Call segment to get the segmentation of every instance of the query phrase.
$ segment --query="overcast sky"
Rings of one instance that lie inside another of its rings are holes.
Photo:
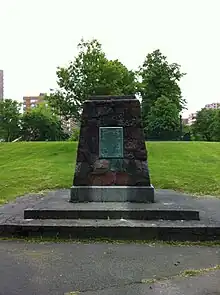
[[[201,108],[207,103],[220,102],[219,72],[220,66],[220,0],[101,0],[0,0],[0,67],[5,73],[5,97],[20,100],[26,95],[37,95],[41,92],[48,92],[50,88],[56,87],[56,67],[67,64],[76,55],[76,47],[82,36],[86,39],[97,38],[102,44],[104,50],[109,58],[114,59],[118,58],[130,69],[136,69],[143,61],[147,54],[158,48],[168,57],[169,62],[177,62],[187,74],[182,80],[181,85],[183,96],[188,100],[188,110],[185,115]]]

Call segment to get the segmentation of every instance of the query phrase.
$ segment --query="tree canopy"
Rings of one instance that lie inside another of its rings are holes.
[[[186,101],[182,98],[181,91],[180,87],[178,83],[185,74],[181,72],[179,64],[175,63],[169,64],[166,56],[162,55],[161,50],[156,50],[151,53],[147,55],[142,65],[139,70],[138,74],[141,81],[139,86],[139,90],[141,95],[142,101],[142,112],[143,124],[146,132],[149,132],[148,123],[151,119],[155,117],[155,111],[154,106],[159,113],[159,104],[157,102],[159,98],[159,103],[163,103],[163,107],[167,109],[169,113],[175,113],[175,117],[174,121],[177,122],[177,116],[180,112],[185,107]],[[158,124],[161,124],[160,130],[164,130],[167,121],[162,122],[162,118],[166,119],[160,111],[160,114],[163,116],[157,120],[157,131],[158,129]],[[173,134],[173,124],[168,124],[166,128],[166,133],[169,134],[169,132]],[[151,133],[155,131],[156,132],[155,128],[151,129]],[[171,105],[168,108],[167,102]],[[169,125],[170,130],[167,129]],[[152,135],[156,137],[156,134]],[[152,110],[154,113],[151,114]],[[177,123],[174,125],[177,126]]]
[[[204,108],[198,112],[196,116],[196,120],[192,127],[192,129],[194,136],[202,140],[209,141],[219,141],[220,139],[220,109],[208,109]]]
[[[35,108],[31,110],[24,113],[21,122],[21,133],[23,140],[30,141],[56,141],[61,140],[66,138],[66,137],[62,128],[61,123],[57,116],[52,113],[51,109],[44,104],[40,104]]]
[[[144,129],[148,138],[174,139],[174,135],[179,137],[180,133],[180,112],[186,107],[186,102],[181,93],[179,82],[185,74],[181,70],[180,64],[174,63],[169,63],[167,57],[163,55],[159,49],[155,50],[151,53],[147,54],[143,63],[137,71],[130,70],[121,62],[118,59],[112,60],[107,57],[99,41],[95,39],[88,41],[82,39],[77,47],[78,51],[77,55],[70,61],[66,67],[58,67],[56,72],[58,88],[45,97],[50,107],[47,111],[41,107],[26,113],[22,117],[21,124],[23,135],[27,140],[30,135],[33,140],[40,140],[45,137],[48,140],[53,140],[61,135],[60,122],[54,114],[66,120],[70,118],[76,121],[79,120],[82,109],[83,102],[90,96],[103,95],[128,95],[135,94],[139,96],[141,101],[142,114],[142,118]],[[18,126],[20,117],[15,115],[13,122],[18,122],[13,126]],[[14,137],[10,135],[4,135],[7,141]],[[218,125],[216,122],[213,128],[217,129]],[[6,130],[5,126],[0,128]],[[4,130],[4,134],[8,133]]]
[[[147,134],[149,134],[149,137],[156,139],[166,140],[170,140],[175,139],[179,136],[180,126],[179,112],[175,103],[171,101],[167,97],[163,96],[159,98],[158,98],[152,107],[151,107],[148,118],[147,130]]]
[[[78,55],[71,61],[67,67],[59,67],[57,70],[58,84],[59,88],[49,95],[47,99],[49,103],[56,113],[65,117],[79,118],[83,101],[92,95],[113,95],[134,94],[136,90],[136,86],[135,75],[133,71],[129,71],[119,60],[108,60],[102,49],[101,43],[94,39],[87,42],[83,40],[78,44]]]
[[[58,88],[47,97],[49,104],[58,115],[68,118],[79,119],[82,107],[82,103],[90,96],[95,95],[117,95],[136,94],[140,96],[141,102],[143,123],[145,131],[149,133],[148,125],[150,113],[158,99],[165,96],[174,108],[173,112],[176,114],[176,112],[180,113],[185,106],[186,102],[182,97],[180,87],[178,83],[185,74],[181,72],[180,65],[176,63],[169,64],[166,56],[162,55],[159,49],[147,55],[143,63],[137,71],[130,70],[118,60],[109,60],[103,50],[101,45],[98,40],[94,39],[90,41],[85,41],[82,39],[78,46],[78,55],[71,61],[67,67],[58,67],[57,72],[58,83]],[[164,130],[165,122],[160,126],[160,130]],[[174,134],[170,124],[170,133]],[[151,128],[151,132],[157,131]]]
[[[19,135],[20,127],[19,129],[20,115],[20,109],[21,105],[16,101],[10,99],[6,99],[4,100],[0,100],[0,139],[1,139],[8,142],[12,141],[18,137]]]
[[[147,55],[139,71],[139,75],[141,78],[140,91],[143,102],[143,107],[149,105],[151,106],[159,97],[164,96],[174,103],[175,103],[179,111],[183,109],[186,103],[186,101],[182,98],[181,91],[180,87],[178,83],[185,74],[186,73],[181,73],[180,65],[176,63],[169,64],[166,56],[162,55],[159,49]]]
[[[212,124],[211,129],[212,127],[212,132],[213,140],[216,141],[220,141],[220,109],[218,109],[215,113],[214,122]]]

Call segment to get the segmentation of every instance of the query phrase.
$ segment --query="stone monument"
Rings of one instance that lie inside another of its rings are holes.
[[[78,147],[75,172],[70,197],[69,190],[59,190],[51,192],[46,196],[41,197],[34,203],[31,198],[29,209],[24,201],[24,219],[17,213],[13,218],[8,215],[7,207],[4,219],[0,226],[0,233],[27,236],[32,235],[78,239],[83,238],[98,238],[140,240],[192,240],[217,239],[220,235],[219,227],[212,224],[199,223],[200,218],[199,211],[195,209],[195,202],[189,197],[170,191],[162,191],[154,196],[154,189],[150,182],[144,134],[141,122],[140,102],[133,96],[96,96],[89,99],[84,103],[81,121],[80,137]],[[11,212],[15,212],[13,203]]]
[[[71,194],[70,202],[132,202],[143,203],[154,202],[154,189],[150,181],[147,158],[147,153],[143,128],[142,129],[140,102],[133,96],[95,96],[90,98],[84,102],[81,122],[80,135],[77,154],[76,165]]]

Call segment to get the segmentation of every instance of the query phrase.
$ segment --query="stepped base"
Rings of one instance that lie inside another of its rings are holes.
[[[114,220],[101,220],[97,221],[93,220],[23,220],[22,222],[14,223],[0,224],[0,236],[5,237],[38,237],[53,238],[76,239],[105,239],[128,240],[151,240],[176,241],[211,241],[220,240],[220,226],[216,226],[204,224],[197,221],[189,222],[191,221],[154,221],[153,223],[150,221]]]
[[[151,186],[75,186],[71,187],[71,193],[70,202],[124,202],[147,203],[154,203],[154,188],[151,184]]]
[[[0,237],[47,237],[81,239],[117,239],[139,240],[190,241],[212,241],[220,240],[220,206],[219,199],[215,198],[194,198],[187,195],[168,190],[155,190],[155,203],[106,202],[69,203],[69,190],[56,190],[43,195],[33,194],[18,198],[14,202],[0,206]]]
[[[195,210],[185,209],[178,209],[156,208],[156,206],[153,208],[148,208],[148,204],[144,203],[103,203],[89,202],[91,203],[62,204],[61,203],[59,207],[53,203],[49,206],[45,205],[43,208],[42,204],[37,205],[33,208],[24,210],[24,219],[95,219],[114,219],[145,220],[199,220],[199,211]]]

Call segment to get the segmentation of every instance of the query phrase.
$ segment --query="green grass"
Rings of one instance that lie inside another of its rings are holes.
[[[197,195],[211,195],[220,196],[220,143],[198,142],[151,142],[147,144],[149,151],[149,167],[152,178],[153,186],[168,189],[173,189]]]
[[[69,188],[72,183],[77,147],[77,143],[71,142],[28,142],[30,143],[23,142],[21,143],[0,143],[0,203],[3,203],[16,197],[31,192],[38,192],[49,189],[60,188]],[[160,188],[173,189],[197,195],[213,195],[220,196],[220,143],[192,142],[147,142],[149,161],[149,165],[152,182],[156,188]]]

